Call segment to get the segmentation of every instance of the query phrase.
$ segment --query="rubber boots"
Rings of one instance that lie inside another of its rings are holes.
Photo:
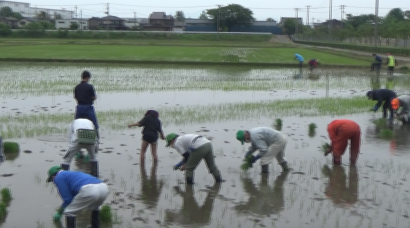
[[[99,161],[92,161],[90,162],[91,170],[91,175],[97,177],[97,178],[99,177],[98,162]]]
[[[76,217],[72,216],[66,216],[66,228],[76,228]]]
[[[288,163],[286,161],[282,163],[281,164],[283,171],[288,171],[291,169],[288,167]]]
[[[186,182],[187,184],[191,184],[192,186],[193,182],[193,177],[186,177]]]
[[[61,164],[61,168],[64,170],[69,171],[70,170],[70,166],[66,164]]]
[[[213,175],[215,180],[215,182],[219,183],[222,182],[223,182],[223,181],[220,175]]]
[[[100,224],[99,215],[100,211],[99,210],[95,210],[91,212],[91,228],[100,228]]]
[[[269,165],[262,165],[261,169],[262,167],[262,174],[268,174],[269,172]]]

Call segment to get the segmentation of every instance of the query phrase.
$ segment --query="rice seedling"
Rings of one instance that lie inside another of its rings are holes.
[[[100,218],[101,222],[106,223],[111,223],[113,221],[113,217],[112,213],[111,208],[109,205],[105,205],[101,208],[100,213]]]
[[[326,143],[324,143],[321,148],[322,152],[325,153],[326,153],[327,150],[331,148],[330,144]]]
[[[373,121],[373,123],[379,128],[386,128],[387,126],[387,124],[386,119],[382,118],[380,118]]]
[[[382,129],[379,136],[383,139],[387,139],[388,140],[394,138],[394,132],[392,130],[388,129]]]
[[[317,125],[315,123],[311,123],[310,125],[309,123],[309,135],[310,137],[314,137],[316,133],[316,131]]]
[[[282,127],[282,120],[278,118],[278,119],[275,120],[275,126],[276,130],[281,131]]]
[[[18,153],[19,151],[19,144],[15,142],[4,142],[3,145],[4,153],[8,154],[9,153]]]
[[[1,189],[0,193],[1,197],[1,201],[8,204],[11,201],[12,197],[11,192],[9,188],[5,188]]]
[[[4,202],[0,202],[0,220],[6,219],[5,218],[8,212],[7,210],[7,206]]]

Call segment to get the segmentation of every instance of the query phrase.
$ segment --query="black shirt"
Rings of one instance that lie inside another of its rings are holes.
[[[95,97],[95,91],[93,86],[84,81],[81,81],[81,83],[77,85],[74,89],[74,96],[78,103],[78,105],[92,105],[93,103],[93,97]]]
[[[144,127],[142,131],[142,133],[143,135],[156,137],[158,136],[158,132],[162,131],[160,119],[148,115],[139,121],[139,124]]]

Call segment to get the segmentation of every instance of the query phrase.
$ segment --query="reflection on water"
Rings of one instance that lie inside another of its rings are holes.
[[[174,187],[176,194],[183,198],[183,202],[181,210],[167,210],[166,213],[165,220],[167,224],[174,224],[194,226],[202,226],[207,225],[210,223],[213,206],[215,199],[219,192],[221,187],[221,183],[217,183],[213,186],[208,188],[206,197],[202,206],[198,205],[194,195],[194,185],[185,185],[185,192],[180,190],[179,186]]]
[[[0,166],[4,161],[5,157],[3,153],[3,145],[2,138],[0,135]]]
[[[334,165],[331,170],[326,164],[322,170],[324,175],[330,178],[325,191],[326,196],[330,198],[336,206],[345,207],[349,207],[355,204],[358,200],[358,174],[356,166],[353,165],[349,166],[349,175],[348,179],[343,166],[338,165]]]
[[[393,131],[393,138],[389,143],[390,152],[392,155],[396,155],[398,153],[406,153],[409,151],[410,147],[410,125],[404,124],[398,121],[392,122],[394,123],[389,123],[386,119],[386,128],[387,128]],[[374,124],[373,124],[366,128],[366,140],[367,140],[371,141],[369,142],[382,141],[380,140],[387,141],[379,137],[382,129],[378,127]]]
[[[275,180],[272,187],[267,183],[269,179],[268,175],[261,175],[261,181],[258,188],[255,185],[251,177],[247,176],[241,177],[243,183],[244,191],[250,195],[250,196],[247,202],[236,205],[235,208],[239,213],[254,213],[260,215],[266,215],[277,214],[284,209],[284,196],[283,185],[286,179],[289,172],[283,172]]]
[[[145,164],[141,163],[140,169],[141,181],[141,188],[140,197],[145,205],[146,205],[147,209],[152,209],[156,207],[157,205],[164,185],[164,181],[162,179],[158,180],[157,179],[156,173],[157,169],[157,163],[154,163],[151,169],[150,177],[148,179],[148,176],[145,169]]]

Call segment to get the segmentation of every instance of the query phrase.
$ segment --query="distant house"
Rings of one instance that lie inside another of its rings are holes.
[[[114,30],[126,30],[130,29],[126,26],[125,25],[125,20],[115,16],[108,16],[100,18],[94,17],[88,19],[88,28],[91,30],[105,29]]]
[[[208,32],[215,32],[217,31],[217,27],[213,20],[207,19],[197,19],[187,18],[185,21],[185,31],[189,31]]]
[[[297,21],[299,24],[303,24],[303,20],[302,18],[290,17],[281,17],[281,19],[279,23],[280,26],[283,26],[286,20],[290,20],[289,19]]]
[[[51,23],[50,21],[46,20],[39,20],[35,18],[30,18],[27,17],[23,18],[19,20],[18,19],[17,25],[20,29],[21,28],[31,23],[38,22],[42,22]]]
[[[149,20],[149,24],[142,25],[144,30],[149,31],[172,31],[174,26],[174,20],[173,16],[169,15],[167,15],[163,12],[152,12],[154,13],[150,14]]]
[[[346,24],[342,21],[335,19],[331,20],[327,20],[326,22],[319,24],[320,25],[315,27],[323,26],[326,27],[330,27],[330,26],[334,29],[343,29],[343,28],[345,25]]]
[[[185,30],[185,21],[175,21],[174,24],[173,31],[177,32],[181,32]]]
[[[18,19],[17,19],[13,17],[0,17],[0,23],[3,23],[8,25],[13,29],[17,28],[18,26]]]
[[[58,19],[56,20],[55,21],[55,25],[56,29],[70,29],[71,24],[78,24],[78,29],[76,30],[88,30],[88,19]]]

